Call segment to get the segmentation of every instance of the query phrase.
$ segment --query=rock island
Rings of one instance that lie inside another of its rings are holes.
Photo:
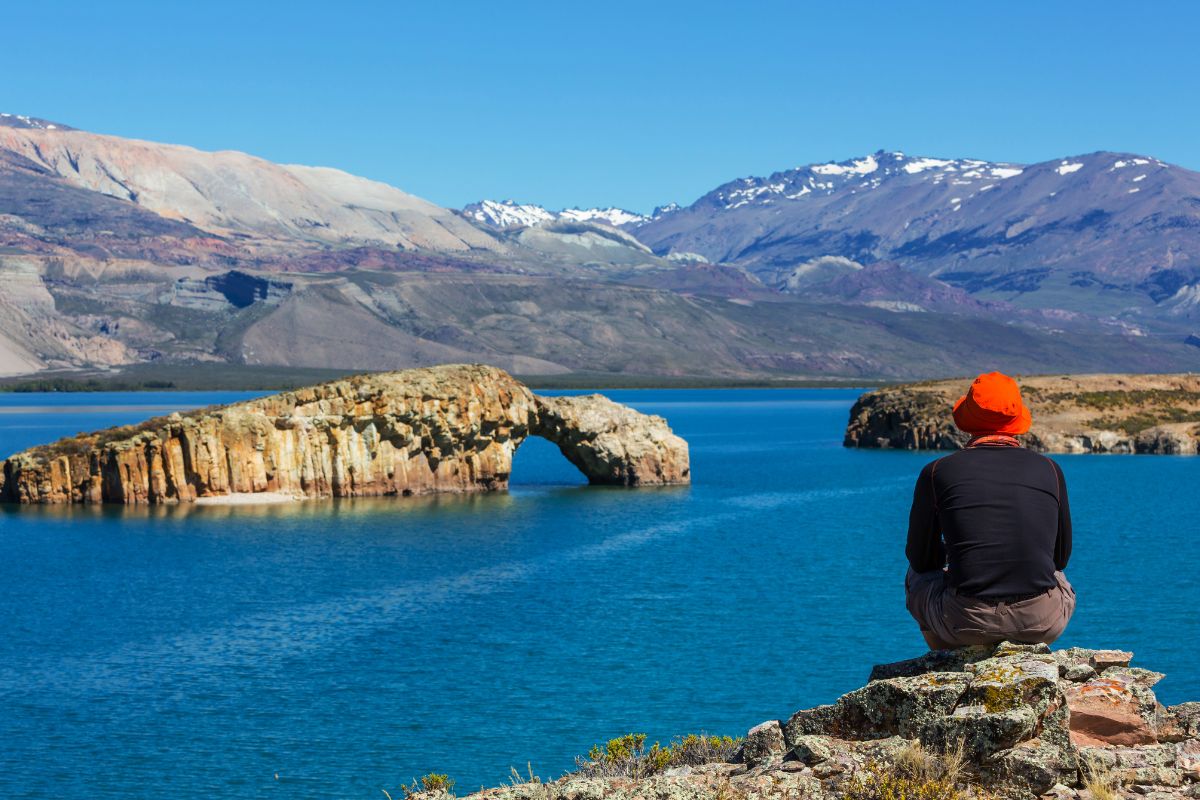
[[[1017,377],[1023,397],[1033,414],[1033,427],[1022,439],[1030,449],[1055,453],[1123,453],[1196,454],[1200,435],[1200,374],[1098,374]],[[852,408],[844,440],[846,447],[951,450],[961,448],[969,437],[956,428],[951,417],[952,404],[971,385],[968,378],[896,385],[863,394]]]
[[[92,503],[144,504],[183,503],[212,498],[285,497],[306,498],[397,495],[504,490],[508,485],[514,452],[529,435],[551,440],[592,484],[635,486],[683,484],[690,482],[689,447],[660,417],[643,414],[601,396],[539,397],[503,370],[483,365],[449,365],[359,376],[228,405],[152,419],[143,423],[80,435],[13,455],[0,465],[0,502],[35,504]]]

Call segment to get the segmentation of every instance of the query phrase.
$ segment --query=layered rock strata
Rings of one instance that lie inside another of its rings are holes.
[[[1025,401],[1032,411],[1033,426],[1024,439],[1027,446],[1046,453],[1132,453],[1196,455],[1200,444],[1200,376],[1193,374],[1171,375],[1117,375],[1039,376],[1018,378]],[[951,415],[952,403],[968,389],[970,378],[893,386],[863,394],[852,408],[844,439],[846,447],[951,450],[961,448],[969,438],[955,427]]]
[[[338,497],[505,490],[516,450],[528,435],[545,436],[594,483],[634,486],[688,483],[690,474],[687,442],[674,435],[663,418],[645,415],[601,397],[541,398],[502,370],[479,365],[454,365],[360,376],[234,404],[149,420],[145,423],[77,436],[11,456],[0,468],[0,501],[24,503],[104,503],[149,504],[184,502],[225,495],[271,493],[307,497]]]
[[[551,782],[518,783],[469,795],[474,800],[698,800],[702,798],[793,800],[870,800],[905,797],[952,800],[1043,797],[1047,800],[1090,800],[1143,797],[1166,800],[1200,797],[1200,702],[1163,708],[1151,688],[1163,675],[1130,666],[1131,652],[1071,648],[1052,652],[1046,645],[1005,644],[929,653],[917,659],[874,667],[868,684],[827,705],[801,710],[784,720],[769,720],[749,730],[739,751],[727,762],[684,765],[641,777],[599,777],[579,772]]]

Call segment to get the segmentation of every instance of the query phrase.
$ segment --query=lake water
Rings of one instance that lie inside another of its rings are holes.
[[[590,488],[550,444],[530,439],[518,454],[510,493],[462,498],[313,502],[282,507],[125,509],[0,507],[0,797],[201,797],[378,798],[427,771],[448,772],[462,791],[505,781],[511,765],[553,778],[596,741],[635,730],[662,740],[693,730],[740,735],[759,721],[830,700],[864,683],[871,664],[917,655],[924,644],[903,607],[904,535],[912,482],[929,453],[849,451],[839,445],[854,391],[832,390],[609,391],[614,399],[663,416],[691,443],[694,484],[686,488],[627,490]],[[1157,690],[1166,703],[1200,698],[1200,547],[1193,495],[1200,461],[1172,456],[1062,456],[1075,520],[1075,555],[1068,572],[1078,591],[1079,609],[1061,645],[1121,646],[1137,652],[1137,664],[1169,673]],[[0,395],[0,451],[7,453],[76,432],[246,396],[232,393]]]

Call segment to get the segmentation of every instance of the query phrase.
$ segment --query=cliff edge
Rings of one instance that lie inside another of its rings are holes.
[[[0,465],[0,502],[160,504],[226,496],[270,493],[298,497],[339,497],[503,490],[507,487],[515,451],[529,435],[541,436],[555,443],[592,483],[632,486],[681,484],[690,482],[688,445],[659,417],[642,414],[597,395],[581,397],[539,397],[503,370],[481,365],[449,365],[354,377],[238,403],[152,419],[143,423],[80,435],[13,455]]]
[[[1139,453],[1196,455],[1200,438],[1200,374],[1141,375],[1125,374],[1039,376],[1017,378],[1025,401],[1033,415],[1033,427],[1022,439],[1030,449],[1056,453]],[[951,450],[961,448],[969,437],[954,426],[951,413],[953,403],[971,385],[968,378],[892,386],[863,394],[852,408],[844,440],[846,447]]]
[[[633,736],[612,741],[579,761],[580,770],[545,784],[534,777],[469,795],[472,800],[956,800],[1041,797],[1047,800],[1177,800],[1200,797],[1200,702],[1163,708],[1151,689],[1164,675],[1130,665],[1132,652],[1073,648],[1051,651],[1046,645],[1004,644],[930,653],[910,661],[875,666],[866,685],[827,705],[798,711],[786,720],[769,720],[751,729],[731,756],[704,758],[720,748],[721,740],[687,737],[668,749],[644,748]],[[446,791],[416,792],[433,800]]]

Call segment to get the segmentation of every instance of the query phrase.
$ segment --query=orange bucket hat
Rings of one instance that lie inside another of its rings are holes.
[[[990,372],[978,376],[964,395],[953,406],[953,418],[956,426],[965,432],[974,435],[997,434],[1020,435],[1028,432],[1031,424],[1031,412],[1022,400],[1019,388],[1014,379],[999,372]]]

